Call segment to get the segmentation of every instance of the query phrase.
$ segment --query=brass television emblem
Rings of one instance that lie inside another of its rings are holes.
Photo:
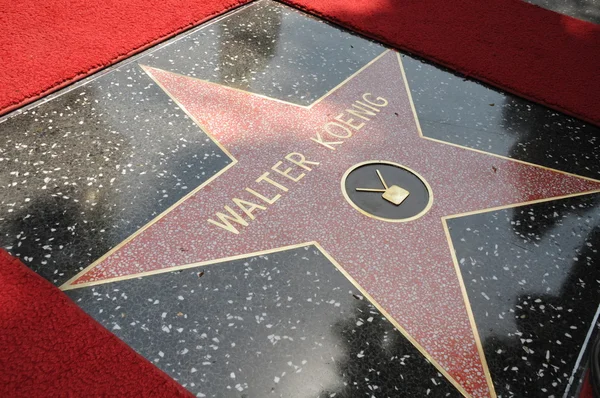
[[[356,188],[356,191],[371,192],[383,192],[382,197],[389,202],[397,206],[401,204],[409,195],[409,191],[406,190],[396,185],[388,186],[383,177],[380,171],[377,168],[376,172],[381,182],[385,189],[358,188]]]
[[[433,196],[431,188],[425,179],[415,171],[403,165],[389,161],[381,160],[371,160],[356,164],[348,169],[343,176],[341,182],[342,193],[347,202],[359,212],[369,217],[388,222],[407,222],[415,220],[427,213],[433,204]]]

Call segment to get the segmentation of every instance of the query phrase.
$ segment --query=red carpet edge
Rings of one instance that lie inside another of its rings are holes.
[[[600,126],[600,66],[600,26],[549,11],[519,0],[499,0],[488,2],[476,0],[457,0],[450,2],[438,0],[353,0],[283,0],[282,2],[299,8],[405,51],[415,54],[502,89]],[[0,114],[6,113],[143,50],[189,28],[243,4],[249,0],[219,0],[190,2],[185,0],[111,1],[92,3],[82,0],[60,0],[11,2],[5,0],[0,10],[0,58],[4,61],[0,66]]]
[[[600,26],[564,15],[518,0],[479,1],[475,0],[456,0],[448,2],[436,0],[354,0],[281,0],[283,2],[398,49],[417,55],[470,77],[551,108],[600,126]]]
[[[2,397],[99,396],[138,397],[193,397],[190,393],[172,379],[141,356],[90,317],[57,288],[0,248],[0,370],[0,389]]]
[[[196,1],[193,5],[184,0],[132,1],[128,2],[108,1],[97,3],[93,8],[87,0],[50,0],[43,2],[32,0],[13,2],[9,0],[0,0],[0,32],[4,32],[0,39],[0,116],[33,102],[194,27],[251,1],[241,0]],[[132,25],[142,26],[149,21],[163,21],[163,23],[151,23],[150,29],[132,29]],[[136,12],[138,8],[155,11],[143,16]],[[101,40],[87,40],[99,36]],[[100,33],[108,27],[108,32]],[[165,14],[169,18],[160,18]],[[116,37],[110,36],[116,32]]]

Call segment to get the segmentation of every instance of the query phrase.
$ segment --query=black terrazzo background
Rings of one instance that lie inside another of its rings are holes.
[[[285,6],[271,1],[260,1],[225,19],[178,41],[176,45],[170,45],[152,54],[140,62],[158,68],[299,104],[308,105],[328,92],[349,76],[383,52],[385,48],[379,44],[366,40]]]
[[[172,43],[32,109],[0,123],[0,244],[50,281],[61,284],[226,165],[229,160],[140,69],[137,62],[306,105],[327,92],[380,53],[384,48],[308,17],[274,2],[259,1],[216,23],[193,30]],[[311,248],[71,291],[70,295],[94,317],[191,390],[207,396],[298,396],[308,390],[319,396],[425,396],[457,395],[447,381],[390,325],[322,255]],[[599,204],[595,195],[450,220],[449,225],[497,391],[501,396],[562,396],[585,334],[598,306]],[[600,178],[600,129],[403,55],[404,65],[423,131],[426,136],[594,178]]]
[[[566,390],[577,359],[600,304],[600,193],[447,220],[451,236],[492,377],[499,397],[562,397]],[[576,372],[574,385],[567,396],[576,396],[577,388],[584,371],[580,365]],[[585,356],[582,365],[587,365]],[[598,324],[593,329],[597,332]]]
[[[478,82],[466,79],[447,70],[408,56],[401,57],[422,130],[425,136],[460,145],[596,179],[600,179],[600,128],[596,127],[507,93],[486,86]]]
[[[66,292],[76,303],[107,328],[199,397],[372,397],[431,397],[462,396],[425,358],[313,245],[302,248],[240,260],[72,290]]]
[[[57,284],[61,284],[127,237],[229,163],[229,159],[168,97],[137,65],[128,65],[102,78],[93,81],[0,124],[0,244],[45,278]]]
[[[0,123],[0,245],[47,279],[59,286],[115,246],[228,164],[229,159],[173,102],[142,70],[138,64],[146,64],[207,79],[300,103],[308,103],[324,94],[383,51],[383,47],[352,35],[275,2],[260,1],[233,13],[230,17],[197,29],[170,44],[34,108]]]

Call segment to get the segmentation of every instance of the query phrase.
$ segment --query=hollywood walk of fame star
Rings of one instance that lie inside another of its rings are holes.
[[[154,80],[212,135],[232,159],[232,163],[165,214],[66,283],[67,289],[163,271],[175,266],[208,263],[308,242],[318,242],[374,299],[400,325],[412,336],[464,391],[475,396],[489,396],[493,391],[464,300],[442,217],[455,214],[598,190],[600,182],[423,138],[420,134],[403,78],[398,54],[389,50],[310,108],[294,105],[149,67],[144,68]],[[395,162],[418,172],[430,185],[434,199],[431,208],[416,220],[402,223],[390,223],[363,215],[345,200],[339,185],[344,173],[358,163],[377,159]],[[347,110],[363,109],[361,117]]]

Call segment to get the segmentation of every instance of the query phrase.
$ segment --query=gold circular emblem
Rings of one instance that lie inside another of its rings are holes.
[[[425,179],[412,169],[394,162],[375,160],[357,163],[347,170],[342,178],[341,185],[342,192],[346,200],[357,210],[363,214],[376,219],[391,222],[406,222],[414,220],[424,215],[431,207],[433,203],[433,196],[431,188]]]

